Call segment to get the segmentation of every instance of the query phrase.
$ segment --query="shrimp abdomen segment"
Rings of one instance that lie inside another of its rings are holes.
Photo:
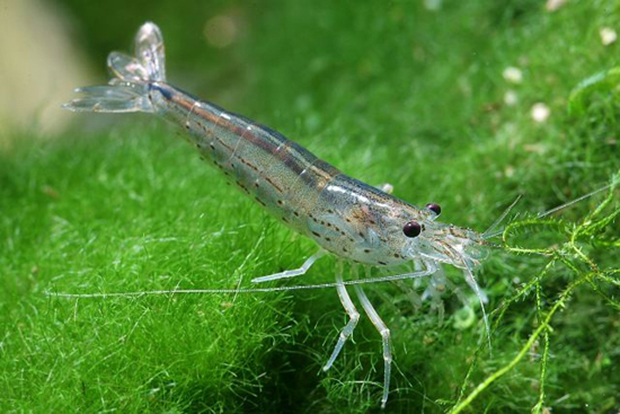
[[[190,138],[206,160],[210,160],[235,184],[271,213],[302,233],[312,235],[306,221],[313,213],[316,203],[323,188],[341,172],[335,168],[321,160],[299,145],[267,127],[254,123],[244,117],[230,113],[214,105],[196,100],[189,95],[169,85],[158,83],[151,88],[160,92],[158,106],[163,115],[183,125],[190,134]]]

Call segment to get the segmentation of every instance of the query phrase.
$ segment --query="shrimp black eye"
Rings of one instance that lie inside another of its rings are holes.
[[[441,208],[438,204],[434,203],[429,203],[426,205],[426,209],[427,209],[434,212],[437,216],[439,216],[441,212]]]
[[[408,237],[411,238],[417,237],[420,233],[421,231],[421,227],[419,223],[415,221],[411,221],[407,223],[406,223],[403,229],[404,234]]]

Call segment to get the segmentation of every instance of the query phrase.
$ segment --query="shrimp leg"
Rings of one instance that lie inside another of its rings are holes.
[[[365,312],[375,327],[382,337],[383,347],[384,371],[384,382],[383,393],[381,401],[381,407],[385,408],[387,402],[389,390],[391,371],[392,354],[391,351],[391,334],[389,329],[383,321],[367,297],[363,289],[359,285],[355,285],[354,288]]]
[[[377,188],[384,192],[388,194],[392,194],[394,189],[393,185],[389,183],[385,183],[375,187]]]
[[[348,315],[350,319],[349,321],[341,331],[336,345],[330,357],[324,366],[322,371],[326,371],[330,369],[346,341],[352,334],[360,318],[360,315],[352,301],[347,291],[342,279],[342,275],[343,267],[341,261],[338,266],[338,271],[336,276],[337,288],[337,292],[343,307]]]
[[[323,250],[319,250],[318,252],[313,255],[304,262],[300,268],[289,270],[274,274],[255,278],[250,281],[254,283],[259,283],[293,277],[304,275],[315,262],[320,258],[326,254]]]

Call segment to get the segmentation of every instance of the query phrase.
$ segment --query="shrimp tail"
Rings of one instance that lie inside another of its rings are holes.
[[[108,85],[83,87],[75,90],[81,97],[63,105],[63,108],[76,112],[98,112],[117,113],[140,112],[155,112],[148,95],[151,82],[165,82],[165,57],[163,37],[159,28],[154,23],[148,22],[141,26],[135,38],[135,55],[131,56],[118,52],[109,53],[107,64],[110,72],[113,76]]]

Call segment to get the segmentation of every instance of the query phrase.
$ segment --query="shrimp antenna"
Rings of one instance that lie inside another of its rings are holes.
[[[491,233],[506,217],[515,206],[519,202],[522,197],[520,194],[504,211],[496,221],[482,234],[482,239],[486,239],[494,237],[498,234],[500,234],[503,232],[504,228],[497,232]]]
[[[617,182],[613,181],[612,182],[604,186],[585,195],[578,197],[578,198],[556,207],[539,214],[535,217],[538,219],[542,218],[569,207],[581,201],[591,197],[597,194],[615,186]]]
[[[612,182],[589,193],[563,204],[541,213],[535,216],[536,219],[540,219],[567,208],[582,201],[611,188],[617,185],[616,181],[614,179]],[[498,230],[492,232],[493,229],[500,223],[519,200],[520,195],[508,208],[492,226],[482,234],[482,239],[488,239],[493,238],[503,233],[506,227],[505,226]]]
[[[356,285],[376,283],[409,279],[415,279],[429,276],[427,272],[414,272],[404,274],[392,275],[355,280],[344,281],[340,283],[327,283],[303,285],[283,286],[268,288],[225,289],[179,289],[123,292],[97,293],[73,293],[44,291],[45,296],[68,298],[100,298],[123,297],[134,297],[179,294],[188,294],[247,293],[271,292],[280,291],[303,290],[312,290],[336,287],[340,285]]]

